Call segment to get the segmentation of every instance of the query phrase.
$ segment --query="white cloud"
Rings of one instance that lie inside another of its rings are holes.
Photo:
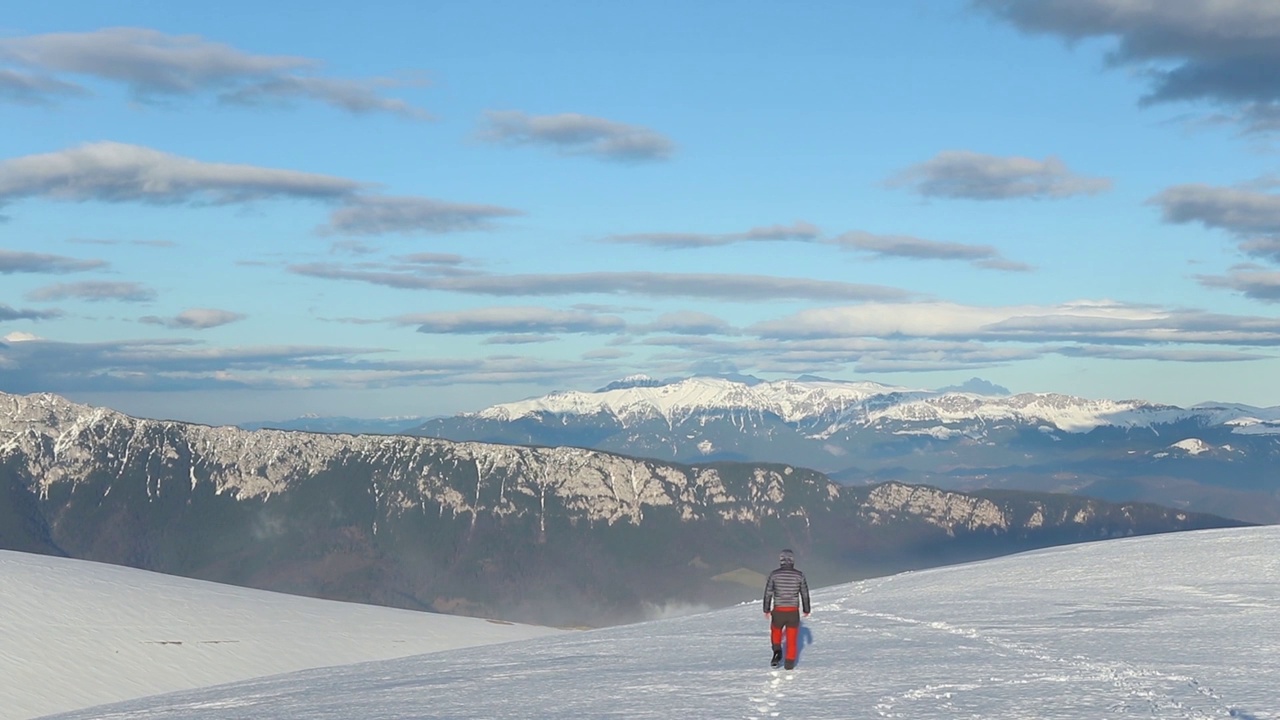
[[[50,153],[23,156],[0,162],[0,203],[26,197],[36,197],[68,201],[141,202],[161,204],[192,202],[230,203],[285,197],[326,200],[347,196],[360,187],[357,182],[332,176],[238,164],[210,163],[183,157],[140,146],[113,142],[98,142]]]
[[[971,306],[948,303],[867,304],[807,310],[748,328],[764,337],[779,339],[861,338],[929,338],[1031,343],[1066,340],[1095,343],[1166,343],[1280,346],[1280,318],[1217,315],[1195,311],[1108,302],[1080,302],[1046,306]]]
[[[1233,290],[1253,299],[1274,303],[1280,302],[1280,272],[1247,267],[1235,268],[1223,275],[1202,275],[1197,277],[1198,281],[1205,286]]]
[[[50,105],[54,97],[84,95],[84,89],[72,83],[64,82],[42,74],[20,72],[10,69],[0,68],[0,99],[6,98],[16,103],[32,105]]]
[[[216,92],[224,102],[251,104],[286,101],[299,98],[310,99],[354,113],[384,112],[422,120],[430,115],[404,101],[381,95],[382,89],[420,83],[383,78],[352,80],[319,76],[320,61],[294,56],[253,54],[194,35],[172,35],[146,28],[115,27],[86,32],[69,32],[0,39],[0,59],[30,70],[26,73],[0,68],[0,90],[24,102],[49,102],[53,96],[84,92],[84,88],[64,76],[80,76],[124,84],[136,100],[149,101],[158,97],[186,96]]]
[[[25,308],[14,308],[4,303],[0,303],[0,321],[25,320],[44,320],[57,318],[63,315],[61,311],[56,309],[48,310],[40,310]]]
[[[636,327],[636,330],[646,332],[664,332],[680,334],[707,335],[718,335],[735,334],[736,332],[728,322],[716,316],[698,311],[678,311],[664,314],[651,323]]]
[[[604,238],[602,242],[636,244],[670,249],[720,246],[743,242],[780,242],[784,241],[811,242],[818,238],[820,231],[815,225],[802,221],[798,221],[789,225],[779,225],[753,228],[744,232],[723,234],[687,233],[646,233],[615,235]]]
[[[131,302],[145,302],[155,299],[155,291],[137,282],[98,281],[85,281],[81,282],[58,284],[47,286],[26,293],[28,299],[40,301],[56,301],[70,299],[79,299],[93,302],[108,300]]]
[[[140,318],[140,322],[151,324],[155,324],[177,329],[207,329],[224,325],[244,319],[246,315],[225,310],[206,308],[192,308],[180,312],[177,316],[166,318],[151,316]]]
[[[1255,232],[1280,233],[1280,196],[1243,188],[1217,187],[1201,184],[1188,184],[1169,187],[1148,201],[1162,208],[1166,222],[1179,223],[1199,222],[1207,227],[1223,229],[1240,235]]]
[[[886,286],[771,276],[705,273],[611,272],[506,275],[478,274],[451,276],[356,269],[326,264],[312,263],[290,266],[290,272],[306,276],[336,280],[350,280],[405,289],[440,290],[462,293],[501,296],[546,296],[586,294],[633,295],[656,297],[699,297],[761,302],[778,299],[871,300],[901,299],[911,297],[913,293]]]
[[[108,264],[100,260],[85,260],[43,253],[35,253],[20,251],[11,251],[0,249],[0,274],[27,273],[71,273],[103,268]]]
[[[1026,32],[1057,35],[1071,42],[1089,38],[1115,39],[1115,49],[1106,56],[1109,66],[1127,68],[1152,85],[1142,103],[1205,100],[1240,109],[1238,119],[1251,132],[1270,132],[1280,127],[1280,4],[1269,0],[970,0],[974,6],[990,12]]]
[[[432,234],[487,229],[491,219],[523,215],[521,211],[498,206],[450,202],[423,197],[361,196],[349,199],[344,206],[332,211],[328,224],[319,229],[324,234],[341,234],[372,235],[392,233],[411,234],[415,233]]]
[[[1051,157],[1041,160],[1017,156],[1001,157],[966,151],[943,151],[928,161],[908,168],[889,180],[890,186],[905,186],[922,196],[982,200],[998,200],[1016,198],[1064,198],[1079,195],[1091,195],[1111,190],[1110,179],[1079,176],[1069,170],[1059,158]]]
[[[351,80],[315,77],[287,76],[259,82],[222,95],[224,102],[247,105],[277,103],[294,98],[301,98],[317,100],[355,114],[382,112],[399,115],[413,120],[429,120],[434,118],[431,114],[400,99],[384,97],[377,91],[382,87],[397,87],[408,83],[386,78],[370,80]]]
[[[1245,254],[1280,264],[1280,236],[1275,237],[1255,238],[1241,243],[1240,248]]]
[[[997,249],[991,246],[934,241],[915,237],[899,235],[877,235],[860,231],[853,231],[833,238],[829,242],[843,248],[857,250],[885,257],[898,257],[912,259],[955,260],[967,262],[979,267],[1008,271],[1027,271],[1033,269],[1028,265],[1005,259]]]
[[[394,318],[393,322],[400,325],[417,325],[420,333],[582,333],[611,333],[625,331],[626,323],[620,317],[577,311],[565,311],[536,307],[489,307],[462,311],[412,314]]]
[[[671,140],[649,128],[576,113],[537,116],[518,111],[486,111],[478,137],[484,141],[510,145],[538,145],[550,147],[565,155],[585,155],[607,160],[624,161],[647,161],[668,159],[675,152],[675,145]]]

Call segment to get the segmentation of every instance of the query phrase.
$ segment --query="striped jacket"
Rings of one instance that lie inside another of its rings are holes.
[[[804,573],[793,567],[784,566],[776,569],[769,575],[765,585],[763,602],[764,612],[769,613],[774,607],[791,608],[799,608],[807,615],[810,611],[810,601],[808,585]]]

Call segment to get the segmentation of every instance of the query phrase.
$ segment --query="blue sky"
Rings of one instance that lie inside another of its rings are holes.
[[[1011,389],[1189,404],[1211,400],[1280,405],[1280,172],[1280,5],[1267,0],[1145,2],[1138,0],[889,0],[872,2],[540,3],[515,2],[221,3],[31,3],[6,10],[0,32],[0,391],[51,392],[135,414],[216,423],[316,414],[368,416],[449,414],[562,389],[591,389],[635,372],[661,377],[732,371],[774,380],[806,374],[936,388],[979,376]]]

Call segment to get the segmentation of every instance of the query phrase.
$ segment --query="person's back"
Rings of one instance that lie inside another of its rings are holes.
[[[802,590],[807,594],[807,582],[803,572],[792,566],[780,566],[770,573],[766,587],[766,595],[772,594],[773,607],[799,609],[802,603]]]
[[[804,573],[794,567],[794,555],[791,550],[783,550],[779,557],[780,566],[771,572],[766,581],[764,593],[764,613],[771,618],[771,639],[773,654],[771,664],[775,667],[782,661],[783,651],[782,643],[784,631],[786,638],[786,669],[793,669],[796,663],[801,610],[807,618],[811,609],[808,585]]]

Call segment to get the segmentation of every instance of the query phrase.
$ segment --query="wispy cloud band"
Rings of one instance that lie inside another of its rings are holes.
[[[137,282],[87,281],[58,284],[48,286],[31,291],[26,294],[27,299],[38,301],[58,301],[70,299],[78,299],[93,302],[103,301],[146,302],[156,299],[155,291]]]
[[[183,311],[172,317],[144,316],[138,320],[143,323],[159,325],[175,329],[183,329],[202,330],[217,327],[247,318],[245,314],[225,310],[210,308],[192,308]]]
[[[0,274],[28,273],[59,274],[79,272],[103,268],[108,264],[104,261],[94,259],[86,260],[43,253],[0,250]]]
[[[140,146],[114,142],[95,142],[56,152],[24,156],[0,162],[0,203],[21,198],[37,197],[65,201],[142,202],[160,204],[205,202],[230,203],[285,197],[328,200],[348,196],[361,187],[360,183],[333,176],[239,164],[209,163]]]
[[[1161,343],[1280,346],[1280,318],[1236,316],[1109,302],[1085,302],[1046,306],[971,306],[948,303],[927,302],[886,305],[878,303],[808,310],[752,326],[749,330],[764,337],[780,339],[847,338],[851,337],[959,339],[1007,342],[1050,342],[1073,341],[1100,344],[1134,344]]]
[[[329,222],[320,229],[323,234],[373,235],[394,233],[407,234],[429,234],[486,229],[492,219],[522,215],[519,210],[491,205],[449,202],[422,197],[384,196],[358,196],[349,199],[331,213]]]
[[[330,264],[313,263],[290,265],[289,271],[300,275],[335,280],[349,280],[405,289],[434,290],[493,296],[543,296],[589,294],[711,298],[757,302],[780,299],[866,300],[904,299],[913,295],[907,291],[885,286],[797,278],[707,273],[607,272],[496,275],[478,274],[455,276],[357,269]]]
[[[1006,157],[987,155],[969,151],[943,151],[928,161],[909,167],[888,180],[890,186],[905,187],[925,197],[982,200],[1001,200],[1017,198],[1056,199],[1080,195],[1096,194],[1110,190],[1112,182],[1108,179],[1081,176],[1071,172],[1060,159],[1051,156],[1042,160],[1016,156]]]
[[[384,78],[355,80],[330,78],[317,74],[322,64],[317,60],[295,56],[254,54],[195,35],[172,35],[148,28],[115,27],[86,32],[55,33],[0,39],[0,61],[19,67],[0,68],[0,93],[22,102],[47,104],[60,95],[86,94],[89,90],[71,78],[84,77],[123,84],[137,101],[149,102],[156,98],[216,93],[222,102],[245,104],[279,103],[297,99],[313,100],[354,113],[384,112],[414,119],[429,119],[429,113],[400,99],[386,97],[380,92],[388,88],[422,83]]]
[[[670,139],[649,128],[576,113],[567,113],[551,115],[532,115],[519,111],[486,111],[477,137],[483,141],[500,144],[545,146],[567,155],[583,155],[605,160],[624,161],[651,161],[668,159],[675,152],[675,145]]]
[[[14,308],[6,304],[0,303],[0,321],[29,320],[45,320],[57,318],[64,314],[60,311],[55,309],[47,310],[43,310],[27,308]]]
[[[948,260],[968,262],[981,268],[1020,272],[1029,271],[1034,268],[1026,264],[1005,259],[997,249],[991,246],[936,241],[904,235],[878,235],[860,231],[852,231],[833,238],[829,242],[846,249],[862,251],[884,257],[894,257],[921,260]]]
[[[1280,195],[1271,194],[1242,188],[1218,187],[1200,184],[1188,184],[1171,187],[1154,196],[1150,202],[1161,207],[1165,221],[1176,223],[1198,222],[1208,227],[1226,230],[1241,235],[1252,233],[1280,233]]]
[[[789,225],[780,225],[756,227],[743,232],[719,234],[697,233],[647,233],[614,235],[603,238],[601,242],[621,244],[632,244],[669,249],[682,249],[714,247],[744,242],[812,242],[817,240],[820,234],[819,228],[805,221],[797,221]]]
[[[400,325],[416,325],[419,333],[451,333],[474,334],[509,333],[514,334],[537,333],[613,333],[626,329],[626,321],[616,316],[577,311],[567,311],[533,307],[490,307],[462,311],[412,314],[397,317],[392,321]]]

